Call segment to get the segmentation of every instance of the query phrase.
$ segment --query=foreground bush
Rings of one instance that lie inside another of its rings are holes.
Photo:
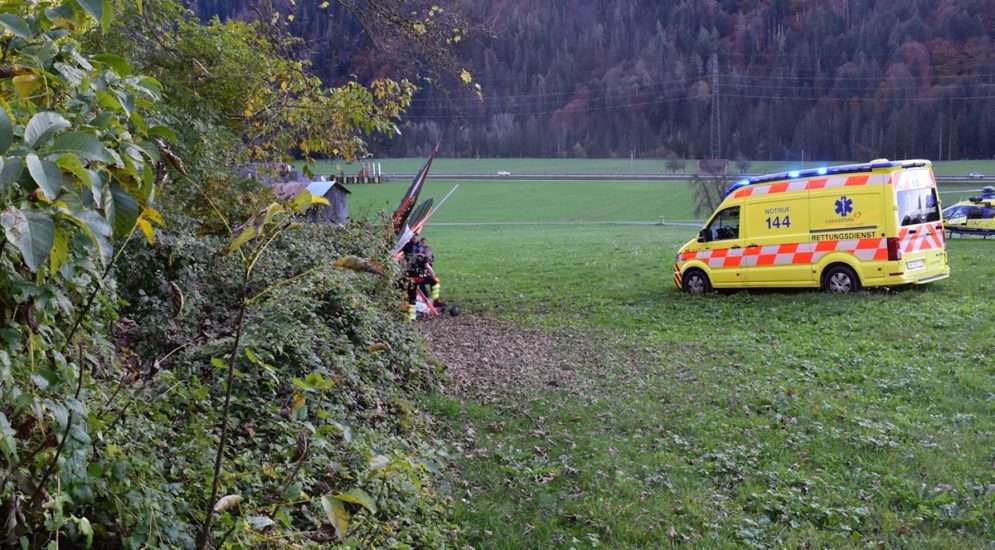
[[[414,336],[396,309],[397,293],[387,278],[340,270],[322,270],[266,294],[247,314],[243,354],[235,363],[230,436],[223,469],[213,540],[219,545],[304,545],[337,542],[383,547],[448,545],[456,530],[446,522],[445,506],[432,489],[432,473],[444,455],[430,436],[426,421],[411,403],[418,393],[436,384],[436,373],[425,364]],[[113,325],[113,336],[89,362],[78,399],[73,385],[45,388],[54,410],[59,399],[80,411],[58,463],[54,494],[46,496],[37,516],[6,508],[5,513],[23,514],[26,522],[13,527],[33,547],[61,538],[96,547],[193,546],[208,497],[225,385],[219,359],[231,343],[237,300],[237,259],[216,257],[224,242],[177,232],[160,237],[153,248],[130,246],[116,268],[120,294],[128,302]],[[370,253],[378,247],[369,228],[308,226],[275,242],[259,265],[256,290],[349,253]],[[5,394],[33,380],[42,385],[42,373],[4,386]],[[27,428],[14,424],[10,437]]]
[[[243,342],[246,353],[235,365],[230,447],[226,453],[222,489],[234,505],[219,512],[216,534],[241,544],[322,542],[349,539],[364,546],[441,545],[452,535],[444,520],[444,508],[431,489],[431,476],[440,452],[426,436],[425,420],[411,404],[414,394],[436,385],[434,371],[425,365],[413,335],[396,309],[397,293],[389,279],[330,268],[267,293],[249,312]],[[132,368],[121,379],[134,409],[116,428],[120,438],[130,434],[118,450],[122,457],[135,455],[146,478],[145,490],[157,494],[161,510],[151,509],[127,520],[138,526],[132,537],[190,545],[195,529],[192,521],[207,496],[223,387],[218,358],[230,346],[237,303],[237,259],[214,257],[222,242],[179,235],[160,239],[152,250],[140,250],[121,265],[121,273],[145,273],[145,290],[136,287],[118,325],[127,328],[115,334],[144,368]],[[368,228],[337,229],[325,226],[308,226],[277,241],[259,265],[255,293],[277,281],[349,254],[368,255],[377,245]],[[177,516],[189,515],[184,526],[153,532],[154,526],[176,525]]]
[[[398,297],[389,277],[330,269],[343,254],[357,255],[342,266],[377,272],[379,267],[361,259],[384,253],[375,229],[310,227],[295,233],[293,213],[312,203],[271,204],[263,215],[234,230],[222,216],[237,218],[267,198],[231,181],[231,161],[290,149],[350,155],[361,149],[360,132],[392,129],[414,89],[387,80],[326,90],[279,47],[262,47],[252,26],[219,24],[202,27],[171,1],[114,3],[79,0],[60,6],[13,3],[0,9],[0,273],[0,545],[6,547],[168,547],[324,545],[331,542],[365,546],[444,546],[454,535],[429,481],[439,453],[410,400],[435,380],[392,302]],[[239,75],[254,83],[222,97],[202,96],[194,84],[183,85],[192,63],[209,74],[202,60],[209,52],[222,53],[210,65],[234,82]],[[298,108],[274,112],[247,107],[290,98]],[[130,24],[114,26],[114,9],[125,11]],[[156,69],[159,80],[136,73]],[[246,156],[219,152],[247,148]],[[223,121],[242,120],[246,125],[222,126]],[[182,102],[201,97],[195,109]],[[238,246],[252,245],[249,257]]]

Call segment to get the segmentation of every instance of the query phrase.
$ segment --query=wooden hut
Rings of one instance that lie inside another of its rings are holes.
[[[306,216],[310,221],[332,223],[346,223],[349,217],[348,210],[348,195],[352,193],[343,186],[334,181],[316,181],[312,182],[296,182],[272,185],[274,193],[279,200],[287,200],[294,197],[301,191],[306,189],[314,195],[327,199],[330,205],[315,205],[308,210]]]

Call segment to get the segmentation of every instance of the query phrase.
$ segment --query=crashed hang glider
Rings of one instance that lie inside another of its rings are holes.
[[[438,151],[438,146],[436,146],[424,165],[416,175],[408,189],[399,206],[392,215],[392,226],[395,233],[403,233],[406,223],[411,213],[414,208],[428,175],[432,163]]]
[[[433,199],[417,204],[418,197],[426,181],[430,167],[438,151],[437,145],[424,165],[416,175],[398,207],[392,215],[391,226],[398,239],[392,253],[399,260],[403,247],[414,237],[419,234],[427,221],[455,191],[459,185],[455,186],[433,209]]]
[[[410,225],[406,224],[401,232],[392,252],[395,256],[399,255],[405,244],[418,234]],[[433,201],[431,198],[420,204],[414,209],[409,217],[409,220],[419,220],[424,218],[429,215]]]
[[[430,199],[420,204],[414,209],[409,217],[408,222],[401,233],[392,253],[395,257],[399,257],[405,245],[414,237],[420,234],[425,224],[428,220],[446,201],[460,186],[456,185],[450,191],[433,209],[433,199]]]

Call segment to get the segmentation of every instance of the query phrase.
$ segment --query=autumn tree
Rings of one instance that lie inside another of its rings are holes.
[[[703,172],[694,175],[687,184],[691,190],[694,202],[694,214],[699,217],[707,217],[716,209],[725,197],[725,193],[732,183],[733,179],[721,172]]]

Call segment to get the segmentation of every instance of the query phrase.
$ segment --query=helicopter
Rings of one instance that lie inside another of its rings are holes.
[[[986,186],[979,190],[981,194],[956,203],[942,210],[942,215],[945,229],[951,234],[990,236],[995,236],[995,186]]]

